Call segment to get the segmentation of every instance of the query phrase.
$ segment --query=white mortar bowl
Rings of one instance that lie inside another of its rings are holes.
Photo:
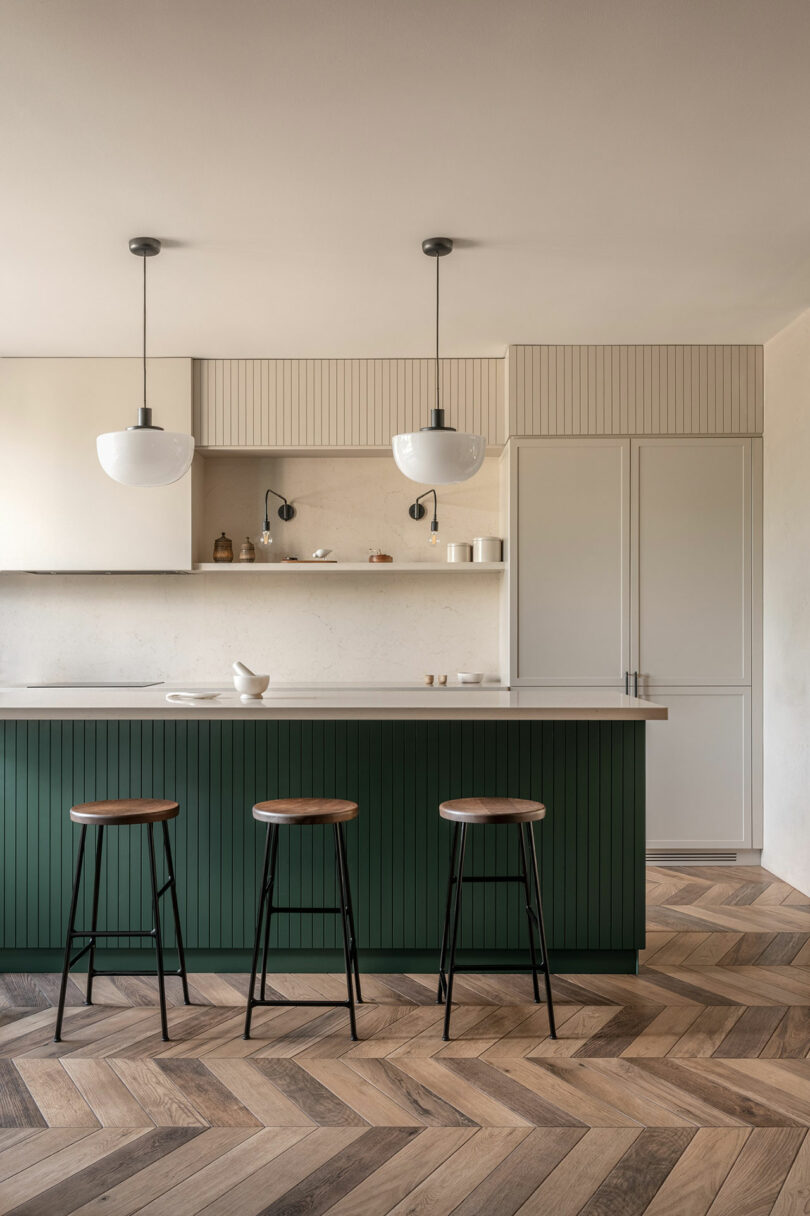
[[[259,700],[269,684],[269,675],[240,675],[233,675],[233,680],[236,691],[240,693],[242,700]]]

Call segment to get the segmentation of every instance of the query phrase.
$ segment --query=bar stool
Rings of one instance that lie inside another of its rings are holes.
[[[355,1016],[355,990],[357,1002],[362,1003],[354,921],[347,864],[343,824],[358,817],[358,806],[355,802],[328,798],[288,798],[257,803],[252,810],[254,819],[267,824],[267,831],[244,1033],[243,1038],[249,1040],[253,1007],[261,1006],[323,1006],[348,1008],[352,1041],[357,1039]],[[267,967],[271,917],[273,913],[333,913],[341,916],[347,992],[347,1001],[266,999]],[[340,903],[338,907],[279,906],[273,903],[280,826],[322,825],[333,825],[336,866]],[[260,997],[255,997],[259,950],[264,921]]]
[[[456,964],[456,954],[463,883],[519,882],[523,886],[528,924],[531,966],[524,968],[509,968],[532,973],[535,1003],[540,1003],[538,968],[544,975],[550,1038],[556,1039],[556,1031],[533,826],[535,821],[544,819],[546,812],[543,804],[529,800],[498,797],[474,797],[446,801],[440,804],[440,816],[454,823],[445,917],[441,949],[437,1003],[445,1002],[443,1040],[449,1040],[454,972],[504,971],[501,965]],[[498,825],[515,824],[519,838],[520,875],[463,876],[467,830],[470,825]],[[539,966],[535,947],[534,930],[538,933],[541,956]],[[533,906],[529,874],[530,867],[537,908]],[[446,969],[448,936],[450,940],[449,968]]]
[[[164,979],[167,974],[181,977],[185,1005],[190,1005],[186,968],[168,827],[168,821],[178,815],[180,806],[176,802],[145,798],[134,798],[84,803],[70,807],[70,819],[82,826],[68,924],[54,1041],[60,1043],[69,970],[89,951],[85,1005],[91,1005],[93,978],[97,976],[156,976],[158,980],[162,1039],[169,1042]],[[98,908],[104,833],[106,827],[146,825],[153,910],[153,927],[149,929],[98,929]],[[156,951],[156,971],[118,971],[95,969],[96,939],[112,937],[153,937]],[[76,930],[75,925],[88,825],[97,827],[94,881],[92,900],[91,926],[89,930]],[[170,891],[179,955],[179,969],[167,972],[164,965],[159,899],[166,891]],[[158,890],[154,840],[154,823],[162,823],[164,847],[168,879]],[[89,938],[88,943],[71,958],[72,942],[78,938]]]

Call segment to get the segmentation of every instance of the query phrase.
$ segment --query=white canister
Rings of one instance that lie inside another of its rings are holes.
[[[478,563],[499,562],[502,560],[502,543],[501,538],[495,537],[476,537],[473,543],[473,561]]]
[[[448,563],[472,562],[472,545],[468,542],[452,542],[447,544],[447,554],[446,559]]]

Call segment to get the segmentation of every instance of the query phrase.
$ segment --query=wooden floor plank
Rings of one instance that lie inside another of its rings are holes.
[[[706,1216],[769,1216],[806,1135],[802,1129],[771,1127],[755,1129],[748,1138],[710,1208]]]
[[[72,1216],[132,1216],[146,1205],[222,1156],[256,1132],[252,1129],[208,1128],[196,1136],[177,1147],[169,1148],[149,1165],[113,1185],[109,1185],[97,1195],[75,1210]]]
[[[517,1210],[514,1216],[551,1216],[551,1214],[578,1213],[591,1198],[598,1187],[630,1148],[643,1129],[618,1129],[596,1128],[588,1131]]]
[[[327,1210],[326,1216],[381,1216],[402,1201],[475,1133],[473,1129],[433,1128],[427,1134],[421,1133],[415,1137]]]
[[[456,1152],[445,1161],[427,1178],[412,1190],[410,1194],[391,1209],[387,1216],[404,1216],[419,1212],[436,1216],[449,1216],[492,1171],[517,1148],[530,1132],[530,1128],[481,1128]]]
[[[643,1216],[705,1216],[751,1132],[745,1128],[701,1128],[696,1133],[646,1208]]]
[[[288,1216],[292,1213],[305,1211],[310,1216],[320,1216],[384,1165],[419,1134],[419,1128],[385,1127],[372,1127],[365,1131],[352,1142],[308,1174],[299,1182],[262,1208],[263,1216]]]
[[[40,1113],[49,1126],[86,1127],[100,1127],[100,1122],[60,1062],[53,1059],[23,1058],[15,1061],[15,1065]]]
[[[660,1129],[648,1128],[641,1132],[582,1209],[581,1216],[602,1216],[606,1213],[620,1213],[624,1216],[641,1216],[655,1194],[686,1149],[694,1133],[686,1129]]]

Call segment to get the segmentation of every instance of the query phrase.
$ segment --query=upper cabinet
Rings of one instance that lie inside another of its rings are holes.
[[[640,439],[633,442],[632,665],[649,685],[737,685],[751,682],[751,572],[752,550],[751,439]]]
[[[629,663],[630,440],[629,439],[519,440],[512,458],[512,518],[510,528],[516,625],[513,634],[513,680],[544,685],[620,685]]]
[[[6,359],[0,360],[0,405],[3,428],[0,458],[0,570],[87,571],[183,570],[191,568],[191,473],[169,486],[147,489],[127,487],[112,481],[102,470],[96,454],[96,436],[102,432],[126,428],[136,417],[142,394],[141,365],[139,359]],[[191,359],[149,360],[149,396],[156,422],[167,430],[190,431],[192,419],[192,384]]]
[[[416,430],[427,424],[435,398],[435,362],[427,358],[394,358],[386,359],[206,359],[194,361],[194,433],[198,445],[204,449],[282,449],[387,448],[394,434]],[[485,435],[489,447],[503,445],[506,437],[504,401],[504,358],[445,358],[440,361],[442,403],[448,413],[448,424],[458,429]]]
[[[510,346],[508,354],[508,432],[510,436],[640,435],[739,435],[763,432],[763,346],[748,345],[669,345],[552,345]]]

